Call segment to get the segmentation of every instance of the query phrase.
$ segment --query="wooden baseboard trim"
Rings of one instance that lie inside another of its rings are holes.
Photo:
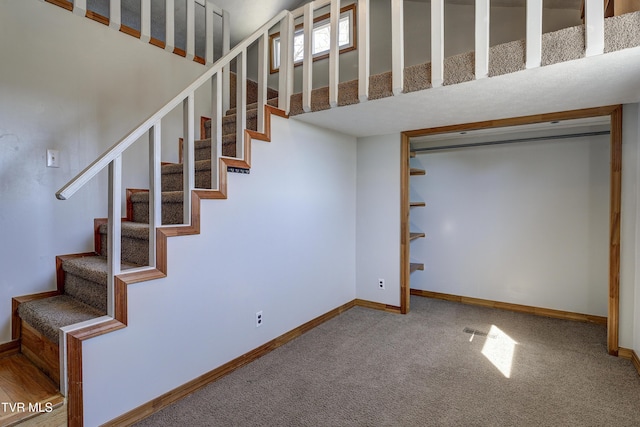
[[[69,11],[73,11],[73,4],[71,1],[63,0],[44,0],[49,3],[60,7],[64,9]]]
[[[21,319],[18,313],[18,308],[20,304],[30,301],[39,299],[48,298],[54,296],[60,295],[62,293],[58,290],[50,291],[34,294],[21,296],[12,298],[12,322],[11,326],[12,330],[12,340],[19,340],[21,337]]]
[[[128,426],[149,416],[174,402],[179,400],[211,383],[261,357],[331,319],[350,309],[356,305],[355,299],[326,313],[282,335],[231,361],[191,381],[110,421],[102,426]]]
[[[495,301],[454,295],[421,290],[411,289],[410,291],[411,295],[444,300],[466,304],[506,310],[510,311],[541,316],[569,320],[607,325],[607,317],[597,316],[536,307]]]
[[[20,348],[21,340],[17,339],[1,344],[0,345],[0,358],[2,358],[16,354],[20,352]]]
[[[359,299],[355,299],[355,305],[361,307],[383,311],[397,314],[401,314],[401,308],[396,306],[380,303]]]
[[[618,357],[619,357],[630,360],[634,366],[639,375],[640,375],[640,358],[637,353],[633,349],[629,349],[620,347],[618,351]]]

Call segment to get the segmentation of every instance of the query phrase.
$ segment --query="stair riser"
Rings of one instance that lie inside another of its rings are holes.
[[[223,118],[222,129],[222,135],[235,135],[237,131],[236,122],[236,116],[229,116]],[[257,117],[255,113],[247,115],[246,125],[246,129],[253,130],[257,130]],[[207,121],[204,126],[205,134],[204,138],[211,138],[211,121]]]
[[[144,266],[149,264],[148,262],[149,244],[148,240],[144,240],[123,236],[121,240],[121,261]],[[101,251],[100,255],[107,256],[108,246],[108,242],[107,235],[102,234],[100,238],[101,242]]]
[[[201,146],[194,150],[195,154],[195,161],[206,160],[210,160],[211,156],[211,148],[210,144],[205,144],[207,145]],[[229,144],[223,144],[222,149],[222,155],[229,157],[236,157],[236,148],[235,143]]]
[[[183,224],[183,207],[182,203],[162,203],[162,224]],[[133,221],[144,223],[149,223],[149,208],[148,203],[139,203],[135,202],[132,203],[133,209]]]
[[[162,191],[179,191],[183,190],[183,175],[180,171],[180,173],[164,174],[162,176]],[[196,171],[195,176],[195,188],[210,189],[211,187],[211,170],[204,170],[202,171]]]
[[[107,294],[106,283],[98,283],[86,279],[68,272],[65,272],[65,293],[77,299],[82,302],[95,308],[105,313],[107,312]]]

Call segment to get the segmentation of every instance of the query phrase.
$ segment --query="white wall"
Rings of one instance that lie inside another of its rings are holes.
[[[411,278],[411,288],[603,316],[607,315],[608,289],[609,165],[608,136],[593,137],[442,151],[418,156],[416,162],[426,168],[428,175],[411,178],[412,199],[426,201],[428,207],[413,209],[411,213],[411,228],[426,233],[427,238],[411,242],[411,256],[424,262],[426,271],[414,273]]]
[[[359,138],[357,148],[357,208],[356,289],[357,298],[396,306],[400,305],[400,161],[401,138],[399,134]],[[378,278],[385,279],[385,290],[380,290],[378,286]]]
[[[57,190],[104,151],[158,109],[204,71],[203,67],[85,18],[78,17],[59,7],[39,1],[4,0],[0,7],[0,145],[0,229],[3,235],[0,251],[2,274],[0,278],[0,343],[10,339],[11,297],[55,289],[55,255],[81,252],[93,249],[93,217],[106,217],[106,173],[102,174],[68,201],[57,201],[54,195]],[[144,147],[137,147],[125,156],[125,168],[132,163],[136,167],[128,186],[146,186],[146,160],[139,166]],[[176,161],[178,130],[171,126],[173,119],[164,123],[164,161]],[[60,169],[45,168],[47,148],[60,149]],[[139,161],[131,161],[132,154]],[[207,103],[205,95],[200,102]]]
[[[286,332],[355,298],[356,139],[279,116],[273,120],[271,143],[253,142],[251,175],[230,174],[229,179],[229,199],[220,201],[206,200],[202,202],[201,235],[168,239],[168,278],[129,286],[129,324],[128,328],[84,342],[84,401],[85,425],[99,425],[233,359]],[[263,310],[264,326],[255,328],[255,312]]]

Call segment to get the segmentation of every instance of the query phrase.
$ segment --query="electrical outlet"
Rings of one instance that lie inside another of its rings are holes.
[[[385,280],[381,278],[379,278],[378,281],[378,287],[380,290],[384,290],[385,288]]]
[[[263,322],[263,315],[262,311],[258,311],[257,313],[256,311],[256,318],[255,316],[256,322],[256,327],[258,327],[262,326]]]

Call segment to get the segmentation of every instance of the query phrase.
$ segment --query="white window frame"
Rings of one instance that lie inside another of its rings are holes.
[[[345,20],[349,20],[349,36],[348,40],[339,45],[340,53],[348,52],[357,48],[356,39],[356,15],[356,4],[354,3],[344,7],[341,10],[339,22],[341,23]],[[280,61],[280,32],[270,35],[270,67],[271,73],[275,73],[279,71]],[[304,40],[304,30],[302,24],[296,26],[294,34],[294,66],[302,65]],[[330,17],[328,13],[314,19],[314,24],[313,35],[315,39],[316,32],[322,28],[330,28]],[[329,48],[324,50],[313,52],[313,61],[327,58],[329,54]],[[297,42],[299,47],[299,55],[295,53],[296,46],[295,42]]]

